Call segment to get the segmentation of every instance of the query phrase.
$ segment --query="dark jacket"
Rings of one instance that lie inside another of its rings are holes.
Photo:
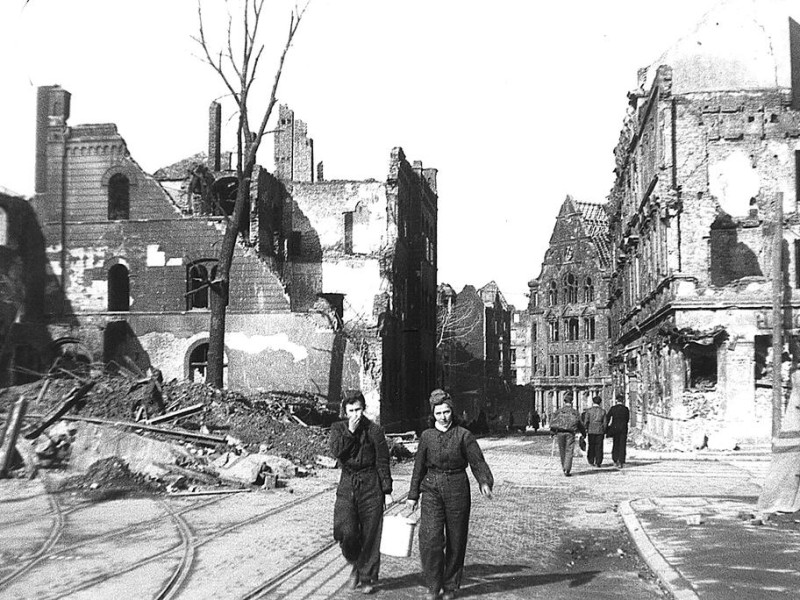
[[[435,428],[426,429],[421,435],[410,485],[408,500],[418,500],[420,493],[420,484],[429,470],[434,470],[446,472],[462,472],[469,465],[475,477],[479,484],[485,484],[492,488],[494,483],[493,476],[474,435],[466,429],[457,425],[452,425],[445,433]]]
[[[581,422],[580,416],[575,408],[570,404],[563,404],[556,412],[552,414],[549,421],[550,425],[550,431],[554,433],[563,432],[575,433],[579,431],[584,432],[583,425]]]
[[[583,412],[581,416],[582,423],[587,434],[592,435],[602,435],[605,431],[606,413],[600,406],[595,404]]]
[[[389,448],[382,428],[363,416],[360,424],[354,433],[349,432],[348,421],[339,421],[332,424],[330,430],[330,449],[332,454],[338,461],[343,471],[350,471],[355,472],[371,468],[377,471],[383,493],[388,494],[392,492],[392,481],[389,465]]]
[[[622,434],[628,432],[628,428],[630,416],[630,411],[624,404],[618,403],[609,409],[606,418],[606,432],[608,436]]]

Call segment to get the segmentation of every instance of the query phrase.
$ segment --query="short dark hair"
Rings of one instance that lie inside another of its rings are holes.
[[[361,391],[357,390],[348,390],[342,394],[342,397],[340,411],[340,417],[346,417],[346,406],[358,403],[360,403],[363,409],[366,409],[366,401]]]
[[[597,395],[595,395],[592,399],[593,403],[597,404],[601,404],[602,403],[602,399],[601,396]]]

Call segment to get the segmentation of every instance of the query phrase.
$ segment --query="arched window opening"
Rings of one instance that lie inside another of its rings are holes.
[[[566,328],[568,333],[567,338],[569,341],[573,341],[578,340],[579,336],[579,319],[575,317],[571,317],[566,320]]]
[[[584,302],[589,303],[594,301],[594,290],[593,281],[591,277],[587,277],[585,281],[584,290]]]
[[[117,173],[109,179],[108,188],[108,220],[114,220],[129,219],[130,181],[124,174]]]
[[[0,246],[8,245],[8,228],[8,219],[6,211],[0,206]]]
[[[548,292],[548,302],[550,306],[556,306],[558,303],[558,293],[557,284],[555,280],[551,280]]]
[[[187,288],[186,299],[187,303],[186,310],[201,309],[208,309],[210,306],[211,283],[216,275],[216,260],[205,260],[190,264],[187,268]]]
[[[193,348],[189,354],[187,378],[192,382],[205,383],[208,371],[208,362],[209,344],[204,342]],[[223,385],[227,384],[227,358],[223,355]]]
[[[578,295],[578,288],[576,276],[570,273],[564,277],[565,295],[565,302],[569,304],[577,303]]]
[[[129,273],[127,268],[121,264],[116,264],[109,269],[108,276],[108,311],[121,312],[129,311],[130,307],[130,294]]]
[[[189,380],[195,382],[202,383],[206,380],[208,364],[208,352],[209,346],[207,342],[199,345],[191,352],[189,360]]]

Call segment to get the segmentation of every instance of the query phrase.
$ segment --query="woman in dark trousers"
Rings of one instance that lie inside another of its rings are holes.
[[[430,401],[435,425],[424,431],[420,438],[407,503],[413,512],[422,493],[419,541],[421,559],[425,583],[428,589],[426,599],[435,600],[443,590],[442,600],[454,599],[461,582],[465,558],[471,502],[470,486],[466,473],[468,464],[478,482],[481,495],[492,498],[493,477],[475,438],[469,431],[454,422],[454,406],[450,394],[438,389],[431,392]]]
[[[337,491],[334,509],[334,539],[339,542],[344,557],[352,566],[349,585],[353,589],[360,588],[364,594],[373,593],[379,575],[382,520],[384,508],[392,504],[392,479],[390,474],[388,445],[382,428],[364,416],[365,400],[360,391],[346,393],[342,402],[342,414],[346,419],[332,424],[330,431],[330,448],[342,471]]]

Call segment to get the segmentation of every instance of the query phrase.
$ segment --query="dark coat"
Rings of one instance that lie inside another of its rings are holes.
[[[630,411],[624,404],[618,403],[609,409],[606,418],[606,434],[610,436],[628,433],[628,427],[630,416]]]
[[[389,451],[383,428],[363,416],[361,422],[354,433],[349,432],[348,421],[339,421],[332,424],[330,431],[330,447],[332,455],[337,459],[343,471],[350,471],[355,472],[372,467],[377,471],[383,493],[388,494],[392,492],[392,481],[389,464]]]

